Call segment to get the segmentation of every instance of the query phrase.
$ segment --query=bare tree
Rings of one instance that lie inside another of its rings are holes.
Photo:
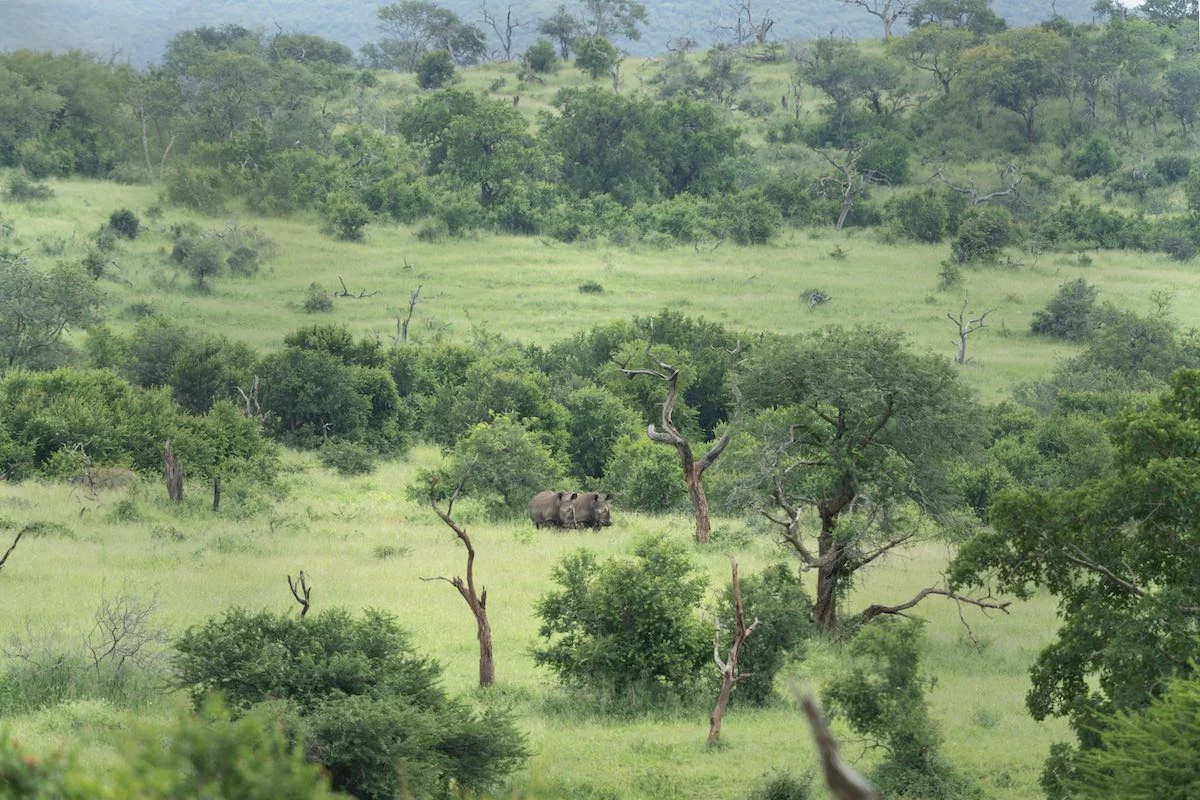
[[[431,507],[443,522],[452,529],[467,550],[466,580],[458,576],[451,578],[442,577],[426,578],[421,580],[443,580],[455,587],[468,605],[475,619],[480,650],[479,673],[479,686],[486,687],[493,685],[495,680],[492,635],[487,613],[487,591],[477,592],[474,579],[473,568],[476,553],[467,532],[452,519],[453,506],[470,472],[469,467],[461,478],[450,499],[445,512],[438,508],[436,494],[437,476],[431,477],[428,497]]]
[[[168,439],[164,444],[163,452],[164,478],[170,500],[176,504],[182,504],[184,498],[183,477],[182,467],[172,450]]]
[[[127,664],[142,667],[150,666],[162,658],[169,638],[165,631],[151,626],[150,621],[156,608],[155,599],[147,601],[123,592],[114,597],[102,595],[100,605],[94,616],[94,626],[84,641],[92,660],[91,668],[98,674],[106,661],[111,667],[113,680],[118,683],[124,680]]]
[[[775,20],[771,18],[769,9],[756,19],[753,7],[753,0],[737,0],[736,4],[731,2],[728,7],[735,13],[735,22],[729,25],[718,25],[716,30],[728,32],[732,36],[735,46],[740,46],[752,41],[756,44],[761,45],[765,43],[770,31],[775,24]]]
[[[894,25],[897,20],[906,15],[909,9],[915,4],[916,0],[839,0],[844,7],[859,7],[863,9],[869,14],[880,19],[883,25],[885,42],[891,39]]]
[[[309,610],[311,605],[311,587],[307,585],[306,578],[304,571],[300,570],[298,574],[298,578],[294,582],[290,574],[287,577],[289,587],[293,596],[301,606],[300,617],[303,618]]]
[[[943,168],[939,168],[933,175],[931,179],[940,182],[954,192],[967,195],[973,208],[999,197],[1017,195],[1019,187],[1023,179],[1019,165],[1011,162],[1006,164],[997,165],[999,180],[1003,188],[984,193],[978,189],[974,176],[968,176],[966,185],[955,185],[945,176]]]
[[[410,295],[407,316],[402,320],[398,314],[396,318],[397,324],[397,335],[393,339],[393,343],[407,344],[408,331],[415,307],[418,302],[420,292],[423,285],[419,285],[416,290],[410,291]]]
[[[834,228],[840,232],[854,204],[866,191],[870,184],[883,182],[882,175],[872,170],[859,170],[857,165],[864,152],[864,144],[854,143],[841,150],[843,157],[836,160],[824,150],[816,151],[837,171],[836,175],[827,176],[820,178],[820,184],[823,189],[828,186],[833,188],[840,193],[842,206]]]
[[[811,694],[806,694],[802,700],[802,706],[813,732],[821,758],[823,772],[831,794],[838,800],[880,800],[880,795],[877,789],[848,765],[840,755],[839,751],[817,702]]]
[[[262,407],[260,399],[260,377],[255,375],[248,393],[239,386],[235,386],[243,402],[243,416],[256,420],[260,426],[265,422],[266,414]]]
[[[958,340],[956,347],[955,363],[961,365],[965,364],[967,360],[966,353],[968,338],[970,334],[983,327],[987,315],[996,309],[990,309],[974,319],[968,319],[966,311],[968,303],[965,295],[962,306],[957,317],[947,311],[947,317],[958,327]]]
[[[29,526],[25,526],[17,533],[12,543],[2,557],[0,557],[0,570],[2,570],[8,559],[21,539],[29,529]]]
[[[714,660],[721,673],[722,678],[720,691],[710,719],[710,729],[706,743],[708,747],[714,746],[719,740],[721,722],[734,688],[740,682],[751,675],[748,673],[739,673],[737,665],[741,647],[761,621],[756,618],[750,626],[746,626],[740,588],[737,562],[733,556],[729,555],[732,577],[732,591],[735,616],[733,636],[727,656],[723,661],[720,655],[721,624],[719,616],[715,621],[714,644]]]
[[[513,8],[511,4],[507,7],[504,17],[503,23],[491,14],[485,6],[481,7],[481,13],[484,21],[493,31],[500,45],[500,50],[503,54],[503,60],[507,62],[512,60],[513,37],[514,31],[522,25],[513,15]]]
[[[698,461],[694,456],[690,443],[679,432],[672,419],[678,396],[678,368],[659,359],[652,351],[652,330],[651,339],[648,343],[645,352],[648,359],[656,365],[658,369],[650,368],[627,369],[628,363],[618,365],[622,373],[631,379],[640,375],[651,376],[667,383],[668,391],[662,409],[662,431],[657,430],[653,423],[648,426],[647,435],[653,441],[674,446],[680,457],[684,479],[688,487],[689,497],[696,520],[695,538],[698,543],[708,543],[711,531],[709,507],[701,480],[703,474],[721,454],[732,436],[732,431],[727,431]]]

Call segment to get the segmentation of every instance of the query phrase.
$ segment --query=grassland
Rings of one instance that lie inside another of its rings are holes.
[[[72,181],[53,181],[54,199],[29,205],[0,204],[0,216],[14,227],[9,244],[44,262],[81,258],[93,233],[116,208],[131,208],[148,224],[142,237],[119,246],[104,282],[110,326],[127,331],[135,322],[130,307],[147,303],[189,327],[223,333],[265,350],[279,346],[286,332],[316,322],[344,323],[357,334],[389,338],[412,290],[422,287],[411,338],[469,341],[475,328],[542,345],[599,323],[669,307],[746,332],[797,332],[828,324],[878,323],[904,329],[917,349],[952,355],[955,331],[945,314],[959,311],[965,294],[935,289],[946,246],[886,245],[870,232],[789,232],[769,247],[700,249],[567,245],[540,239],[484,235],[450,243],[425,244],[407,227],[371,225],[365,243],[340,243],[320,234],[316,218],[200,217],[168,207],[158,220],[146,212],[160,202],[155,188]],[[211,515],[197,496],[180,512],[162,503],[158,486],[89,494],[77,487],[52,483],[0,484],[0,517],[10,522],[57,521],[65,532],[24,540],[0,578],[7,613],[0,620],[0,640],[30,631],[62,648],[78,644],[101,597],[122,591],[157,600],[157,623],[175,633],[233,604],[285,610],[292,602],[283,577],[303,567],[313,583],[315,606],[380,607],[397,614],[422,648],[445,664],[449,689],[470,692],[476,673],[476,648],[470,615],[453,590],[418,578],[458,573],[463,561],[459,546],[428,509],[403,498],[418,468],[436,463],[436,451],[422,448],[364,478],[338,479],[306,455],[288,454],[290,498],[252,519],[233,520]],[[604,555],[626,552],[640,535],[657,531],[687,541],[688,519],[621,514],[606,534],[536,534],[528,524],[487,525],[462,508],[480,552],[480,577],[489,588],[500,684],[483,702],[510,703],[536,754],[518,781],[550,797],[739,798],[770,770],[809,771],[816,767],[808,733],[786,687],[818,687],[839,664],[837,645],[819,644],[787,671],[778,705],[762,711],[737,709],[727,718],[721,750],[705,752],[707,709],[697,705],[629,719],[600,715],[567,700],[530,656],[537,628],[531,605],[548,588],[551,565],[582,543]],[[1054,631],[1052,604],[1042,597],[993,619],[967,612],[968,635],[953,604],[928,604],[927,670],[938,677],[930,699],[952,763],[980,780],[988,798],[1023,798],[1038,795],[1037,774],[1051,742],[1067,737],[1065,725],[1033,723],[1023,705],[1028,666]],[[1082,276],[1100,288],[1100,298],[1145,315],[1154,308],[1153,292],[1172,291],[1174,319],[1187,324],[1200,310],[1200,275],[1161,256],[1119,252],[1092,253],[1087,267],[1074,255],[1020,256],[1025,266],[967,270],[964,287],[970,311],[992,310],[986,327],[972,336],[964,377],[988,401],[1005,398],[1015,383],[1047,374],[1072,349],[1028,335],[1029,320],[1064,280]],[[255,228],[273,243],[261,272],[253,278],[223,277],[202,293],[169,262],[172,226],[187,221],[215,231]],[[110,734],[142,717],[160,719],[181,700],[165,694],[160,702],[131,712],[91,700],[3,721],[14,733],[42,747],[81,742],[97,767],[111,759]],[[946,562],[947,547],[930,545],[883,564],[858,587],[847,606],[907,598]],[[785,555],[770,536],[748,534],[747,520],[721,519],[716,525],[721,545],[694,553],[714,584],[726,580],[725,550],[733,550],[748,571]],[[340,277],[358,298],[338,298],[331,314],[311,315],[301,307],[310,282],[334,292]],[[817,287],[833,301],[810,311],[802,295]],[[603,294],[580,293],[585,280],[602,284]]]

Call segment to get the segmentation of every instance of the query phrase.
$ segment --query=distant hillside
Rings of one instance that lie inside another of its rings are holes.
[[[376,11],[388,3],[375,0],[209,0],[199,3],[192,0],[0,0],[0,50],[29,49],[62,51],[79,48],[140,66],[159,61],[166,42],[177,32],[198,26],[234,23],[267,31],[316,33],[342,42],[356,49],[377,38]],[[623,43],[630,52],[643,56],[663,52],[671,39],[687,33],[705,46],[726,38],[716,28],[732,19],[731,0],[646,0],[650,22],[640,41]],[[878,20],[860,9],[842,7],[838,0],[788,0],[773,3],[757,1],[755,8],[768,9],[777,22],[772,34],[775,40],[806,39],[835,33],[860,38],[878,38],[882,32]],[[1013,26],[1029,25],[1050,17],[1052,8],[1073,21],[1089,21],[1091,0],[994,0],[993,8]],[[512,4],[521,23],[521,50],[534,38],[537,20],[550,15],[562,0],[531,0]],[[445,0],[441,4],[482,27],[479,0]],[[509,5],[499,0],[487,0],[488,9],[500,13]]]

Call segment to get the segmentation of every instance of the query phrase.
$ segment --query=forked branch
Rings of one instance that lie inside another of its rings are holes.
[[[304,571],[300,570],[298,575],[298,579],[294,581],[290,575],[287,576],[289,587],[293,596],[301,606],[300,617],[303,618],[307,613],[311,605],[310,601],[311,589],[306,582],[306,577]]]
[[[714,709],[710,718],[710,729],[706,744],[711,747],[718,743],[722,719],[735,686],[752,674],[738,672],[738,661],[741,649],[744,643],[759,624],[760,620],[756,618],[752,624],[746,625],[741,593],[737,562],[732,555],[728,555],[731,566],[732,580],[732,592],[735,615],[733,637],[727,656],[723,661],[720,654],[721,625],[719,616],[715,621],[714,644],[713,656],[722,678],[721,688]]]
[[[17,533],[12,543],[2,557],[0,557],[0,569],[4,569],[3,568],[11,554],[15,549],[21,539],[30,528],[29,526],[25,526]]]
[[[954,600],[958,603],[965,603],[976,606],[985,610],[998,610],[1007,614],[1012,601],[996,601],[990,595],[980,598],[974,598],[954,592],[942,587],[926,587],[918,592],[914,597],[903,603],[892,606],[887,606],[876,604],[869,606],[860,613],[860,619],[862,623],[866,623],[878,616],[887,615],[907,616],[904,612],[914,607],[931,595],[945,596]]]

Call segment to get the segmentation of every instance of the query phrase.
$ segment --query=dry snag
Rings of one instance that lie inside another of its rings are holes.
[[[627,369],[627,363],[618,365],[622,374],[631,379],[640,375],[652,376],[666,382],[669,389],[662,408],[662,431],[657,430],[653,423],[648,426],[647,435],[653,441],[673,446],[680,456],[683,474],[696,522],[695,538],[698,543],[708,543],[711,531],[711,524],[708,503],[701,480],[703,474],[722,453],[730,440],[733,432],[727,431],[698,461],[695,457],[690,444],[673,423],[672,417],[678,398],[678,385],[679,369],[661,360],[652,352],[652,339],[647,345],[645,352],[648,359],[656,365],[658,369],[648,368]]]
[[[455,587],[468,605],[475,619],[480,650],[479,675],[479,686],[490,687],[495,681],[492,636],[486,608],[487,598],[486,588],[477,593],[473,571],[475,551],[466,530],[452,519],[453,506],[470,472],[468,467],[451,497],[444,512],[437,504],[436,493],[437,480],[436,475],[430,479],[429,500],[432,508],[442,521],[451,528],[467,550],[466,579],[458,576],[448,578],[440,576],[421,580],[443,580]]]
[[[831,794],[838,800],[880,800],[880,795],[877,789],[860,775],[843,760],[816,700],[810,695],[805,695],[802,700],[803,709],[812,729],[821,758],[823,772]]]
[[[298,574],[298,579],[294,581],[290,575],[287,576],[288,584],[293,596],[301,606],[300,617],[302,618],[306,615],[310,608],[311,603],[310,599],[311,591],[311,587],[307,585],[304,571],[300,570]]]
[[[737,562],[733,556],[729,555],[732,577],[732,591],[735,616],[733,637],[726,659],[722,660],[720,654],[720,644],[721,628],[719,616],[715,623],[714,642],[714,660],[721,673],[722,678],[720,692],[710,719],[710,729],[706,744],[709,748],[718,743],[722,719],[734,688],[752,673],[739,673],[737,665],[741,647],[761,621],[757,619],[747,627],[741,596]]]
[[[967,318],[967,301],[964,296],[963,304],[957,317],[947,311],[947,317],[957,325],[959,341],[955,344],[957,348],[954,362],[959,365],[965,364],[968,359],[966,355],[967,341],[970,334],[983,327],[987,315],[995,309],[990,309],[974,319]]]
[[[11,554],[15,549],[17,545],[26,532],[30,529],[29,526],[25,526],[17,533],[12,543],[2,557],[0,557],[0,569],[4,569],[3,568]]]
[[[170,500],[176,504],[182,504],[184,496],[182,467],[171,449],[170,440],[164,442],[163,452],[164,478]]]

